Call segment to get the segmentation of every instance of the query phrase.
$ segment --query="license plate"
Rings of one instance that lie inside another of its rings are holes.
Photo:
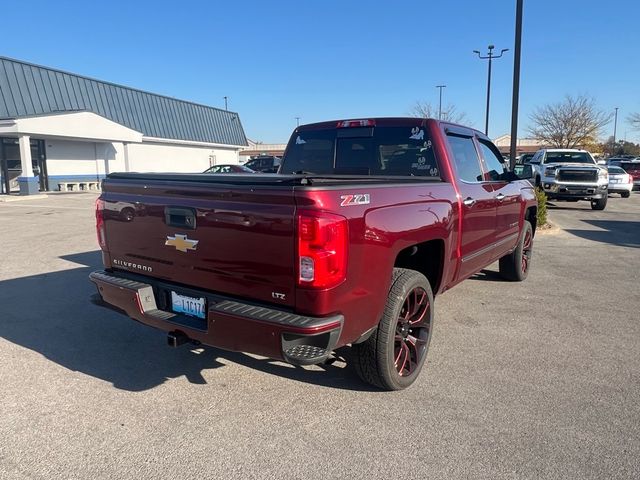
[[[612,178],[611,183],[619,183],[622,181],[619,179],[613,179]]]
[[[183,313],[187,315],[194,316],[202,319],[206,319],[205,306],[205,298],[196,298],[182,295],[172,291],[171,294],[173,311],[177,313]]]

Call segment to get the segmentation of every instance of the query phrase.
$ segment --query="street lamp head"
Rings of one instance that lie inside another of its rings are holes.
[[[489,45],[488,48],[489,50],[493,50],[495,47],[494,45]]]
[[[479,55],[480,55],[480,51],[476,50],[474,50],[473,53],[475,53]]]
[[[505,53],[506,52],[510,50],[507,48],[506,48],[501,50],[501,54]]]

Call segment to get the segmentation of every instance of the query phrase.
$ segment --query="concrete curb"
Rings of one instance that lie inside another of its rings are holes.
[[[18,196],[4,195],[0,195],[0,203],[18,202],[19,201],[36,200],[46,198],[50,195],[47,194],[37,194],[33,195],[26,195]]]
[[[547,224],[543,227],[536,229],[536,235],[551,235],[559,233],[561,230],[558,226],[547,220]]]

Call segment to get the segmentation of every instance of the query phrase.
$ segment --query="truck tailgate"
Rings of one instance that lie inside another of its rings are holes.
[[[103,185],[104,216],[108,255],[112,268],[134,272],[195,288],[282,305],[292,306],[294,301],[295,273],[294,269],[295,241],[294,228],[295,204],[292,187],[284,185],[267,187],[259,185],[236,185],[173,181],[108,179]]]

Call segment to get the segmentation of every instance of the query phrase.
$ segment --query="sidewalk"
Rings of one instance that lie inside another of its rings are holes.
[[[38,200],[49,197],[66,196],[73,196],[88,195],[97,196],[102,192],[97,190],[86,190],[82,191],[63,192],[55,191],[49,191],[45,193],[41,193],[33,195],[26,195],[12,194],[8,195],[4,194],[0,194],[0,203],[34,200]]]

